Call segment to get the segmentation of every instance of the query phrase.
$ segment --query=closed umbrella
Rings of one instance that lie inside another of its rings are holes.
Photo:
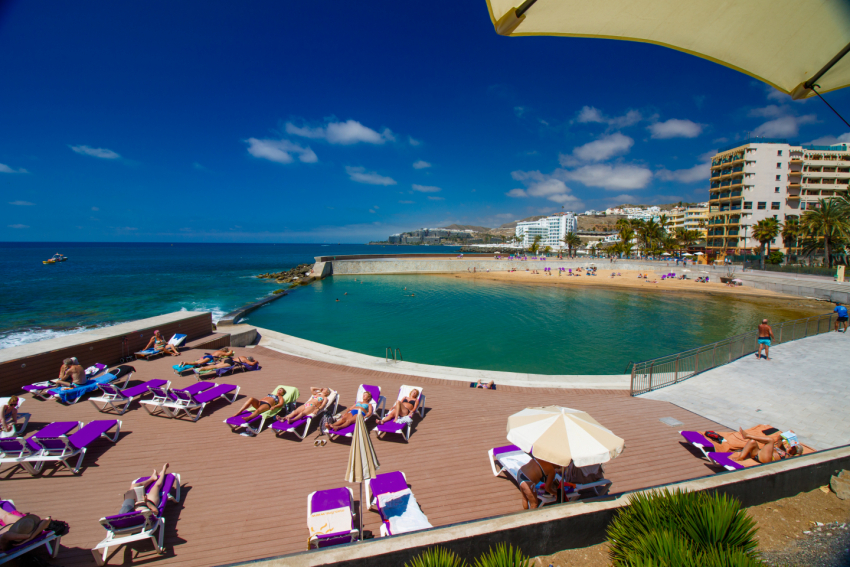
[[[525,36],[548,35],[624,40],[656,44],[710,60],[754,77],[797,99],[807,98],[816,94],[813,88],[817,83],[819,93],[850,86],[850,56],[845,56],[850,50],[850,3],[842,0],[751,0],[736,2],[707,2],[703,0],[553,0],[487,0],[490,16],[497,33],[507,36]],[[659,81],[658,90],[665,88],[665,81]],[[647,67],[653,65],[653,60],[647,59]]]
[[[363,482],[376,476],[376,472],[380,465],[372,444],[371,439],[365,425],[362,412],[358,412],[355,425],[345,478],[348,483],[360,482],[360,503],[359,522],[360,540],[363,536],[363,515],[364,511],[363,498]]]

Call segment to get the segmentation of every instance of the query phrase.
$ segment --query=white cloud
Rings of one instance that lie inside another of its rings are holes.
[[[36,204],[28,201],[18,200],[15,201],[9,202],[10,205],[21,206],[33,206]]]
[[[412,190],[420,192],[429,193],[440,192],[442,188],[434,186],[425,186],[416,184],[412,184]]]
[[[374,214],[377,212],[373,209],[369,209],[368,212]]]
[[[631,204],[637,204],[637,200],[633,196],[626,194],[622,194],[608,199],[606,201],[614,205]]]
[[[22,168],[16,170],[16,169],[10,167],[10,166],[0,163],[0,173],[28,173],[28,171]]]
[[[651,133],[651,137],[655,139],[684,138],[693,138],[699,136],[702,131],[702,125],[696,123],[689,120],[671,119],[663,122],[658,122],[649,126],[648,129]]]
[[[285,139],[277,140],[250,138],[244,141],[249,145],[248,152],[254,157],[284,164],[292,163],[297,155],[298,160],[304,163],[314,163],[319,160],[311,148],[301,146]]]
[[[645,188],[652,178],[652,172],[645,167],[634,165],[623,165],[593,164],[580,167],[574,170],[565,172],[567,178],[591,187],[598,187],[608,190],[628,190]]]
[[[119,154],[111,150],[104,148],[93,148],[86,145],[82,145],[78,146],[69,146],[75,153],[103,159],[117,159],[121,157]]]
[[[97,207],[92,207],[91,210],[94,211],[98,211],[101,210]]]
[[[412,204],[416,203],[414,201],[406,200],[400,200],[399,203],[402,204]]]
[[[634,143],[634,139],[619,133],[615,133],[575,148],[574,148],[571,155],[563,154],[559,155],[559,163],[564,166],[573,166],[583,162],[594,162],[605,161],[616,155],[627,153]]]
[[[510,197],[519,198],[529,197],[525,190],[519,188],[515,188],[506,193],[505,194]]]
[[[557,194],[549,197],[549,200],[565,205],[575,206],[581,203],[580,199],[573,195],[569,194]]]
[[[850,143],[850,132],[843,134],[836,137],[831,135],[824,136],[807,143],[813,145],[833,145],[843,143]]]
[[[346,166],[346,171],[350,178],[352,180],[359,183],[388,186],[398,184],[395,180],[389,177],[381,175],[375,172],[366,172],[365,168],[359,167]]]
[[[595,107],[585,106],[579,111],[576,121],[580,123],[598,123],[607,124],[609,127],[617,129],[624,128],[635,124],[641,121],[643,117],[641,113],[634,110],[630,110],[624,115],[617,117],[608,117]]]
[[[19,229],[26,229],[30,227],[28,225],[20,224],[11,224],[13,225],[8,225],[7,224],[8,228]]]
[[[380,133],[354,120],[350,119],[344,122],[329,122],[323,127],[297,126],[290,122],[286,122],[285,129],[288,134],[313,139],[323,139],[332,144],[341,145],[351,145],[359,143],[382,144],[388,141],[395,141],[395,135],[387,128]]]
[[[408,141],[411,146],[417,146],[421,145],[422,142],[413,138],[414,137],[408,136]]]
[[[789,109],[775,105],[769,105],[765,107],[751,109],[748,113],[748,116],[753,117],[775,118],[781,116],[789,114]]]
[[[753,131],[753,136],[775,137],[782,138],[798,136],[799,130],[799,126],[816,122],[818,121],[815,114],[801,116],[785,115],[766,122],[762,124]]]
[[[526,113],[528,109],[526,107],[520,106],[515,106],[514,108],[514,112],[517,117],[521,117],[524,113]]]
[[[710,162],[704,162],[689,168],[671,171],[666,169],[659,170],[655,175],[660,179],[666,181],[677,181],[683,183],[693,183],[699,181],[707,181],[709,177],[710,167]]]
[[[202,171],[206,171],[206,168],[201,164],[197,162],[193,162],[193,164],[192,165],[194,169]]]
[[[766,91],[766,95],[767,99],[773,101],[783,103],[787,103],[792,98],[787,94],[769,85],[764,85]]]
[[[436,201],[440,201],[444,200],[444,197],[436,196],[428,196],[427,198],[430,200]]]
[[[527,189],[514,189],[506,193],[507,196],[518,198],[531,197],[542,197],[561,204],[579,205],[581,201],[573,195],[571,190],[561,178],[565,174],[564,170],[556,170],[553,174],[547,175],[537,171],[512,171],[512,176],[515,180],[522,181],[527,185]]]
[[[423,160],[419,160],[413,163],[413,168],[416,169],[421,169],[428,168],[432,167],[432,164]]]

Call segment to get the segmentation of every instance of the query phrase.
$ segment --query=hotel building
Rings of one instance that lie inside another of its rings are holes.
[[[566,213],[559,213],[533,221],[521,222],[517,223],[515,233],[517,237],[521,237],[523,246],[529,246],[533,244],[536,235],[541,236],[540,245],[555,248],[559,248],[563,246],[562,240],[567,233],[572,232],[577,233],[577,220],[573,212]]]
[[[672,209],[667,215],[672,224],[668,228],[668,232],[674,233],[678,229],[690,230],[699,232],[701,238],[706,238],[709,215],[709,204],[707,202],[685,207]]]
[[[760,140],[723,148],[713,158],[711,167],[707,251],[721,254],[744,254],[760,245],[751,235],[751,229],[758,221],[771,217],[783,222],[788,219],[800,217],[805,210],[817,207],[818,200],[847,194],[850,177],[850,151],[847,144],[828,146],[794,146],[783,140]],[[787,252],[780,235],[771,242],[771,249]]]

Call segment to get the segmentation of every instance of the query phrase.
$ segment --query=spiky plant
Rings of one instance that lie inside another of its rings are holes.
[[[515,548],[511,545],[501,543],[492,548],[475,561],[474,567],[531,567],[531,560],[523,554],[519,547]]]
[[[631,495],[629,506],[621,510],[608,528],[607,533],[610,549],[609,553],[614,566],[632,567],[645,566],[672,567],[680,565],[715,567],[751,567],[763,565],[757,551],[755,521],[742,510],[739,500],[722,495],[697,492],[670,491],[666,490]]]
[[[468,563],[451,551],[441,547],[434,547],[427,550],[413,559],[410,563],[406,563],[405,567],[468,567]]]

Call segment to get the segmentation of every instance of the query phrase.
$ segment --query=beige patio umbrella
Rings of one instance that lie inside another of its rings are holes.
[[[380,465],[372,444],[371,439],[365,425],[362,412],[358,412],[356,418],[355,429],[353,433],[351,446],[345,478],[346,481],[352,483],[356,482],[360,484],[360,503],[359,522],[360,540],[363,536],[363,515],[364,511],[363,498],[363,482],[376,476],[376,472]]]
[[[813,96],[812,85],[817,84],[821,93],[846,87],[850,82],[850,57],[844,57],[850,49],[850,2],[844,0],[596,0],[487,0],[490,16],[497,33],[507,36],[548,35],[613,39],[652,43],[701,57],[742,72],[773,86],[797,99]]]
[[[527,408],[509,417],[507,425],[507,439],[523,451],[543,460],[564,467],[569,465],[571,461],[578,467],[604,463],[614,458],[621,453],[624,447],[624,440],[615,435],[585,412],[560,406]]]

